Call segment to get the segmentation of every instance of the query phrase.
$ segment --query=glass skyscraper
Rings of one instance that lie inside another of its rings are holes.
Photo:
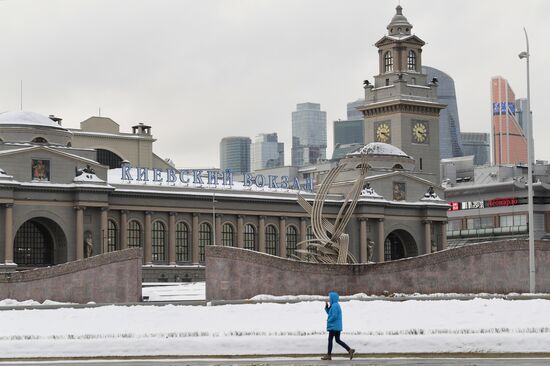
[[[464,156],[474,155],[474,165],[484,165],[490,163],[490,133],[472,132],[462,132],[461,135],[463,147]]]
[[[446,109],[441,110],[439,115],[440,123],[439,133],[440,139],[440,159],[464,156],[463,148],[462,144],[456,96],[454,81],[449,75],[442,71],[432,67],[427,66],[423,66],[422,70],[427,76],[428,80],[432,80],[437,77],[438,83],[437,92],[438,102],[447,105]]]
[[[302,103],[297,105],[297,110],[292,113],[292,166],[301,166],[315,163],[321,159],[326,159],[327,135],[326,116],[326,112],[320,110],[320,104],[314,103]]]
[[[268,134],[260,134],[256,136],[252,145],[252,171],[268,168],[280,167],[284,166],[284,144],[278,141],[278,137],[277,133],[270,133]]]
[[[251,139],[247,137],[224,137],[220,143],[220,167],[222,170],[227,169],[231,169],[236,174],[241,174],[250,172],[250,151]]]

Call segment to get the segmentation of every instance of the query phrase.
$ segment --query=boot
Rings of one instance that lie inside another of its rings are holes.
[[[350,360],[352,360],[354,356],[355,352],[355,349],[350,349],[349,352],[349,356]]]
[[[321,356],[321,360],[332,360],[331,356],[332,355],[328,354],[322,357]]]

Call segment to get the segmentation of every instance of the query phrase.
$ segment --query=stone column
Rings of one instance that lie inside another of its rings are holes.
[[[239,248],[243,248],[244,246],[244,216],[242,215],[238,215],[237,220],[237,247]]]
[[[445,221],[444,220],[441,224],[442,237],[441,246],[441,250],[444,250],[448,248],[447,237],[447,227],[448,223]]]
[[[220,214],[216,214],[215,217],[215,242],[212,244],[217,245],[221,245],[222,241],[222,223],[221,225],[222,215]]]
[[[384,218],[379,218],[378,221],[377,229],[378,233],[378,239],[376,244],[377,248],[378,258],[378,262],[384,262],[384,244],[385,240],[384,225]]]
[[[302,242],[306,240],[307,236],[307,222],[305,218],[300,218],[300,229],[299,238],[299,242]]]
[[[148,265],[152,264],[152,220],[151,215],[152,217],[152,211],[145,211],[144,234],[144,264]]]
[[[76,216],[76,234],[75,238],[76,244],[76,260],[80,260],[84,258],[84,231],[83,214],[84,208],[81,206],[75,206]]]
[[[120,213],[120,249],[127,249],[128,247],[128,211],[126,210],[121,210]]]
[[[168,258],[170,266],[176,264],[176,212],[169,212],[169,226],[168,231],[169,229],[168,242]]]
[[[260,216],[259,219],[258,229],[259,241],[259,252],[265,253],[266,251],[265,232],[265,216]]]
[[[9,203],[5,205],[5,223],[4,225],[5,229],[5,233],[4,237],[5,241],[5,264],[13,264],[13,257],[14,253],[13,248],[13,203]]]
[[[423,222],[425,226],[424,225],[425,231],[425,254],[430,254],[431,252],[431,221],[429,220],[424,220]]]
[[[199,214],[197,213],[193,213],[192,224],[192,261],[194,264],[198,264],[200,255],[199,250]]]
[[[103,253],[107,253],[108,251],[108,207],[102,207],[101,210],[100,222],[101,246],[101,252]]]
[[[360,218],[360,263],[365,263],[368,261],[367,248],[367,219],[364,218]]]
[[[287,257],[286,252],[286,217],[282,216],[284,217],[280,217],[279,224],[279,253],[280,257],[285,258]]]

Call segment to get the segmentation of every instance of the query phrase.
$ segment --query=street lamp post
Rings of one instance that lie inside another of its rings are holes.
[[[518,57],[521,59],[526,59],[527,91],[527,102],[528,134],[528,210],[529,220],[528,224],[529,236],[529,277],[530,293],[534,293],[536,289],[535,266],[534,226],[533,187],[533,170],[534,152],[533,129],[533,125],[531,116],[530,101],[530,69],[529,60],[530,56],[529,49],[529,42],[527,33],[525,27],[524,29],[526,44],[526,51],[521,52]]]

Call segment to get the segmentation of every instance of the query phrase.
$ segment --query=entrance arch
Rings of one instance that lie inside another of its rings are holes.
[[[414,239],[410,233],[403,229],[399,229],[391,232],[386,238],[384,244],[384,260],[386,261],[399,259],[418,255],[418,248],[416,243]]]
[[[60,226],[52,220],[44,217],[37,217],[28,220],[20,226],[14,238],[14,262],[20,267],[41,267],[66,262],[67,260],[67,243],[65,235]]]

